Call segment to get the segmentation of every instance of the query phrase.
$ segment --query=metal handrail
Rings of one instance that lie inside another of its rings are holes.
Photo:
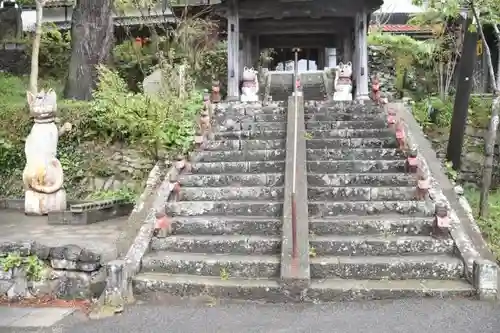
[[[297,157],[298,135],[298,55],[299,49],[295,48],[293,50],[295,54],[294,61],[294,138],[293,155],[293,159],[292,192],[292,196],[291,201],[292,207],[292,250],[293,248],[292,258],[298,258],[297,230],[296,197],[296,189],[297,167]]]

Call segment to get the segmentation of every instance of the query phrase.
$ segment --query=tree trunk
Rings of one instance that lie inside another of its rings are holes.
[[[76,4],[72,16],[71,41],[72,51],[67,80],[64,94],[66,99],[87,100],[91,100],[92,96],[92,91],[95,89],[98,77],[96,65],[102,64],[106,64],[110,59],[112,49],[114,41],[114,29],[112,7],[112,0],[76,0]]]
[[[39,53],[41,41],[42,31],[43,9],[43,4],[40,0],[36,0],[36,15],[35,34],[35,38],[33,42],[32,50],[31,63],[30,79],[29,84],[29,89],[32,94],[36,95],[38,91],[37,80],[38,82],[39,62]]]

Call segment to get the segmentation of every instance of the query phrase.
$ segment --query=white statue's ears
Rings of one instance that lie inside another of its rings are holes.
[[[352,62],[348,62],[347,64],[348,66],[352,66]]]
[[[36,98],[36,95],[29,91],[26,92],[26,93],[28,105],[32,105],[34,102]]]
[[[243,69],[243,71],[248,71],[248,67],[245,66]]]
[[[342,67],[344,65],[343,62],[340,62],[338,65],[338,67]]]

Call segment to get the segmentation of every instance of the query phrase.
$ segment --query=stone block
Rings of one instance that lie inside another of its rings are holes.
[[[483,259],[475,259],[473,265],[473,284],[476,289],[479,299],[484,300],[496,300],[498,293],[498,268],[497,264],[491,261]]]

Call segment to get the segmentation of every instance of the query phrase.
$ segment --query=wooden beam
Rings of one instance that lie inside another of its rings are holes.
[[[352,29],[353,19],[349,18],[311,19],[302,19],[288,19],[278,20],[274,19],[252,20],[246,20],[241,22],[241,30],[246,32],[264,35],[275,34],[324,34],[339,33]]]
[[[332,34],[319,34],[317,35],[270,35],[260,36],[260,41],[259,41],[261,48],[287,48],[298,47],[302,48],[335,47],[336,43],[336,36]]]

